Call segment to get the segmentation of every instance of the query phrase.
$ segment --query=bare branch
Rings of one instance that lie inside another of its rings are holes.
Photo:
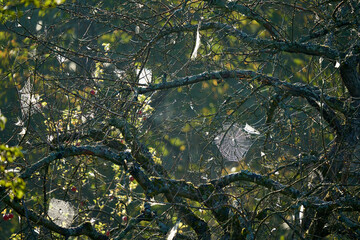
[[[309,55],[314,56],[321,56],[332,60],[336,60],[343,56],[336,50],[326,46],[312,43],[303,43],[297,42],[279,41],[256,38],[252,37],[244,32],[232,26],[226,24],[215,22],[210,22],[208,23],[203,23],[200,28],[200,30],[218,30],[226,32],[226,33],[237,37],[245,43],[249,44],[250,46],[262,49],[270,49],[292,53],[300,53]],[[175,32],[181,32],[196,31],[198,25],[185,25],[183,26],[173,27],[173,28],[164,30],[161,34],[158,35],[157,39]]]
[[[236,3],[238,2],[219,0],[214,1],[212,0],[206,0],[204,1],[209,2],[209,5],[228,10],[229,11],[235,11],[244,15],[248,18],[256,21],[260,24],[276,39],[283,39],[279,32],[274,26],[274,24],[260,15],[250,8],[244,5],[238,4]]]

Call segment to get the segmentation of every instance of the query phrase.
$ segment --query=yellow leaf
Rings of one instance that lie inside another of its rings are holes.
[[[229,110],[227,110],[227,115],[230,115],[235,111],[231,109]]]
[[[202,83],[202,88],[206,88],[205,89],[209,87],[209,84],[205,82]]]
[[[188,123],[182,128],[182,132],[189,132],[191,129],[190,123],[189,125]]]

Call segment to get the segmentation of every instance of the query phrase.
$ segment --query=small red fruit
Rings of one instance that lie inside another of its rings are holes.
[[[72,192],[76,192],[77,190],[77,189],[74,185],[71,189]]]
[[[14,216],[12,213],[9,213],[8,216],[9,220],[10,220],[15,217]]]
[[[6,221],[10,220],[9,219],[9,215],[8,214],[4,214],[3,216],[3,220]]]
[[[96,94],[95,90],[91,90],[90,93],[91,95],[95,95]]]
[[[140,115],[142,115],[142,111],[140,109],[138,113]]]
[[[123,216],[122,219],[123,222],[127,222],[128,219],[127,216]]]
[[[131,182],[135,180],[133,176],[131,175],[130,174],[129,179]]]
[[[106,233],[107,238],[108,237],[110,236],[110,232],[108,230]]]

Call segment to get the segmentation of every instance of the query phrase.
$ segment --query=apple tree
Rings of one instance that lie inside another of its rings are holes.
[[[360,120],[360,3],[355,0],[312,1],[224,0],[165,0],[99,1],[69,0],[65,1],[13,1],[0,3],[0,110],[1,143],[0,148],[1,232],[11,239],[323,239],[360,239],[359,156]]]

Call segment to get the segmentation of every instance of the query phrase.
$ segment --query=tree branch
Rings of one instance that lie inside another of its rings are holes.
[[[101,240],[105,240],[110,239],[106,236],[96,231],[93,227],[90,222],[86,222],[76,227],[70,228],[66,228],[59,226],[53,222],[42,217],[35,213],[31,210],[26,210],[22,205],[17,202],[18,200],[14,199],[12,200],[8,195],[2,194],[2,201],[16,211],[20,215],[24,217],[27,216],[31,221],[43,226],[66,237],[86,235],[91,239]],[[0,191],[4,193],[3,189]]]
[[[248,18],[256,21],[260,24],[276,39],[281,39],[284,37],[281,37],[279,31],[275,28],[271,22],[260,15],[253,10],[248,7],[244,5],[237,4],[237,2],[230,1],[216,0],[217,1],[210,0],[206,0],[204,1],[209,2],[209,6],[210,5],[230,11],[235,11],[244,15]]]
[[[118,165],[126,166],[124,161],[133,159],[130,153],[124,152],[116,153],[103,146],[83,146],[79,147],[71,146],[73,147],[64,148],[60,150],[51,153],[46,157],[40,160],[34,164],[29,168],[26,169],[20,176],[20,178],[26,179],[32,176],[33,173],[39,170],[46,165],[54,161],[55,160],[64,158],[72,156],[87,155],[92,155],[97,156],[110,161]]]
[[[281,192],[283,194],[291,197],[295,199],[299,198],[302,194],[301,192],[296,189],[282,184],[267,177],[254,173],[244,170],[239,172],[232,174],[227,175],[211,181],[211,184],[217,187],[222,188],[234,182],[240,181],[244,181],[256,183],[258,185],[260,185],[272,190]]]
[[[138,91],[139,94],[161,90],[174,88],[193,84],[214,79],[223,80],[238,78],[243,79],[257,79],[261,84],[272,86],[281,90],[291,95],[305,98],[313,106],[314,101],[323,102],[323,108],[315,107],[321,114],[326,113],[327,115],[325,119],[335,130],[339,131],[340,125],[336,115],[328,106],[343,113],[347,112],[342,101],[324,94],[317,88],[299,84],[292,84],[278,79],[278,78],[269,76],[252,71],[244,70],[226,70],[224,71],[205,72],[200,74],[182,78],[169,82],[161,83],[144,88],[139,88]]]
[[[360,57],[354,56],[349,56],[345,61],[341,63],[340,70],[341,79],[352,97],[360,98],[360,75],[358,71],[357,72],[357,68],[360,63]]]
[[[129,170],[130,172],[139,183],[147,192],[148,195],[157,190],[159,190],[156,185],[151,182],[146,174],[141,171],[140,167],[146,170],[148,174],[157,176],[165,178],[169,178],[167,172],[162,166],[157,164],[153,161],[153,157],[148,148],[137,139],[138,134],[136,128],[129,124],[126,120],[113,118],[109,120],[109,124],[117,128],[121,131],[124,136],[126,141],[134,144],[135,148],[134,156],[136,161],[133,162],[133,166]],[[176,208],[178,209],[180,217],[195,231],[199,239],[210,239],[211,234],[207,223],[200,218],[195,215],[190,209],[185,206],[183,199],[178,196],[178,194],[174,194],[170,192],[164,191],[163,193],[168,201],[172,203],[176,203]],[[140,166],[137,163],[138,162]]]
[[[340,57],[345,57],[338,52],[338,51],[327,46],[310,43],[291,42],[285,41],[277,41],[273,40],[256,38],[252,37],[244,32],[232,26],[225,24],[217,22],[210,22],[201,24],[200,30],[215,30],[224,31],[227,33],[237,37],[245,43],[250,45],[259,49],[273,49],[286,52],[293,53],[300,53],[309,55],[314,56],[320,56],[325,57],[332,60],[336,60]],[[192,32],[197,31],[198,25],[185,25],[183,26],[179,26],[164,30],[163,32],[158,35],[156,39],[159,39],[163,37],[172,33],[179,32]]]
[[[110,125],[115,127],[121,131],[127,142],[134,144],[135,152],[133,152],[135,158],[141,166],[144,169],[153,176],[163,177],[170,178],[166,170],[161,165],[157,164],[153,161],[153,156],[145,145],[138,140],[137,136],[137,132],[136,128],[123,119],[113,118],[108,121]]]

